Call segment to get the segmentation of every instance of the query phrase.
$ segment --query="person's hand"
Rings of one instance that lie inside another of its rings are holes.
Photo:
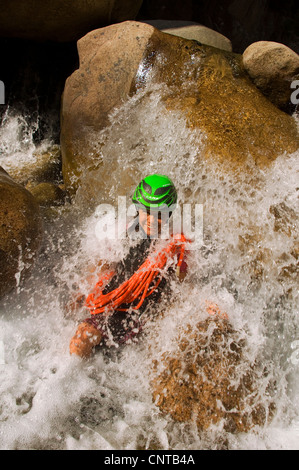
[[[94,327],[94,326],[87,322],[82,322],[79,326],[75,334],[71,340],[69,348],[70,354],[74,354],[83,358],[88,358],[92,354],[93,348],[101,342],[102,336],[101,332]]]

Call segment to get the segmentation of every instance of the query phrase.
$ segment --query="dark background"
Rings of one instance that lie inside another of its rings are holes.
[[[233,52],[242,53],[251,43],[262,40],[281,42],[287,45],[299,54],[299,0],[221,0],[144,0],[139,12],[138,19],[153,19],[182,20],[196,22],[215,30],[232,40]]]

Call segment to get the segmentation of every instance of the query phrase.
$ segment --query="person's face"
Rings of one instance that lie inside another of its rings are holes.
[[[161,213],[159,212],[153,212],[153,211],[150,213],[145,210],[141,209],[139,209],[139,223],[142,228],[147,235],[148,236],[154,237],[158,237],[161,233],[162,221]]]

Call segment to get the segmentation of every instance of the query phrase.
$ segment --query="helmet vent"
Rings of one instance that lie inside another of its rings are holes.
[[[150,194],[152,193],[152,188],[149,184],[144,181],[143,182],[142,187],[143,185],[143,190]]]
[[[161,187],[156,190],[154,194],[156,196],[164,195],[170,188],[170,186],[166,186],[168,187]]]

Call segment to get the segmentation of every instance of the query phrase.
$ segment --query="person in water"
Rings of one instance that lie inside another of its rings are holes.
[[[94,347],[102,343],[110,346],[124,344],[130,341],[141,331],[147,320],[154,315],[156,305],[163,295],[167,295],[169,288],[169,279],[176,275],[181,282],[186,274],[187,265],[184,258],[186,238],[181,234],[171,234],[162,248],[157,246],[163,229],[169,222],[177,201],[177,192],[173,183],[168,176],[156,174],[144,177],[134,192],[133,201],[137,210],[137,215],[128,230],[128,235],[133,238],[137,238],[137,244],[131,247],[127,256],[111,271],[102,272],[99,280],[89,296],[80,298],[81,305],[84,302],[91,315],[80,323],[77,330],[70,343],[70,353],[87,359],[92,354]]]

